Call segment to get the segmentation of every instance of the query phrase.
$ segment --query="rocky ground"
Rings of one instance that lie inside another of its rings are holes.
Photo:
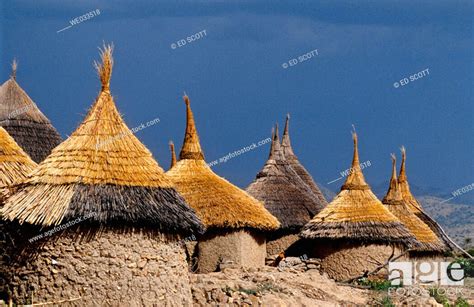
[[[221,272],[205,274],[193,274],[191,277],[193,298],[195,306],[394,306],[442,306],[427,290],[431,287],[419,288],[415,287],[409,288],[405,287],[399,290],[392,289],[390,296],[387,289],[374,290],[368,286],[348,285],[337,283],[319,272],[319,261],[315,259],[302,259],[289,257],[280,262],[278,267],[267,266],[259,269],[238,269],[224,265]],[[474,305],[473,283],[471,279],[466,286],[452,291],[444,292],[439,290],[438,301],[445,299],[452,304],[460,295],[468,299],[468,305]]]

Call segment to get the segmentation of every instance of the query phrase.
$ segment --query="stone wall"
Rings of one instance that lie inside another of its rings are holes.
[[[266,244],[267,254],[267,256],[271,256],[279,254],[279,253],[287,250],[292,244],[296,242],[300,239],[298,235],[296,234],[289,234],[273,240],[268,240]]]
[[[197,272],[202,273],[215,272],[221,263],[232,263],[238,267],[250,268],[261,267],[265,265],[266,248],[265,239],[263,235],[253,231],[245,230],[239,230],[227,232],[210,232],[206,234],[199,240],[198,247],[198,261]]]
[[[311,257],[321,258],[321,270],[326,273],[329,277],[338,281],[342,281],[362,275],[366,271],[372,271],[381,265],[387,262],[391,255],[397,256],[403,253],[399,248],[392,246],[381,244],[369,244],[342,242],[332,242],[328,241],[323,243],[314,245]],[[386,269],[380,271],[377,275],[383,278],[387,278],[388,272]],[[407,258],[402,257],[397,261],[403,261]]]
[[[98,233],[91,238],[66,231],[50,239],[42,239],[42,245],[35,248],[36,254],[27,259],[25,254],[21,259],[24,261],[12,261],[7,286],[15,304],[70,301],[60,304],[64,306],[147,306],[155,305],[164,306],[191,306],[192,300],[188,270],[183,245],[176,243],[166,243],[156,235],[137,231],[120,233],[109,230]]]

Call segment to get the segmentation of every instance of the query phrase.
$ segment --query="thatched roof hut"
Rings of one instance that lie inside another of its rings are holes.
[[[322,258],[321,267],[330,277],[340,281],[352,278],[373,270],[377,267],[377,262],[384,263],[398,252],[407,252],[406,248],[417,244],[416,240],[406,227],[377,199],[366,182],[360,167],[356,133],[353,131],[354,151],[351,171],[337,196],[318,214],[304,227],[300,235],[309,241],[312,249],[308,252],[313,256]]]
[[[392,173],[388,190],[382,202],[407,228],[415,237],[418,241],[417,247],[413,250],[423,252],[441,252],[445,250],[445,246],[428,226],[424,223],[409,209],[409,205],[404,201],[399,186],[396,173],[396,159],[394,155],[392,155]]]
[[[319,188],[310,174],[300,162],[292,149],[289,132],[289,121],[291,115],[287,114],[281,145],[284,157],[288,161],[289,165],[293,168],[298,175],[311,190],[318,200],[320,209],[321,209],[327,205],[327,201]]]
[[[0,88],[0,126],[4,127],[8,132],[30,157],[37,163],[41,162],[51,151],[55,147],[61,142],[61,138],[58,132],[52,125],[48,118],[42,113],[34,102],[16,81],[16,74],[17,64],[15,60],[12,65],[12,72],[11,76]]]
[[[252,228],[262,230],[273,230],[279,226],[278,221],[264,208],[263,204],[242,190],[221,177],[215,174],[205,162],[188,96],[184,96],[186,107],[186,116],[187,122],[185,135],[182,148],[179,156],[179,160],[173,168],[166,173],[180,193],[195,210],[207,228],[223,228],[227,229],[242,228]]]
[[[20,147],[4,128],[0,127],[0,191],[10,186],[16,182],[18,182],[26,178],[27,174],[31,172],[37,165]]]
[[[298,234],[302,227],[323,208],[318,197],[314,195],[310,188],[300,177],[285,158],[279,139],[278,124],[272,131],[272,140],[268,158],[262,169],[257,175],[255,180],[247,187],[246,191],[259,200],[264,202],[265,207],[280,221],[281,227],[276,231],[267,234],[267,255],[272,256],[286,250],[299,239]]]
[[[19,305],[24,303],[33,296],[44,301],[68,300],[72,297],[82,297],[82,304],[100,305],[106,302],[121,305],[166,305],[175,306],[190,305],[192,301],[187,262],[181,239],[187,234],[202,233],[203,226],[194,212],[176,190],[150,152],[132,133],[124,122],[115,105],[109,86],[113,63],[111,47],[105,47],[102,53],[102,64],[96,64],[102,85],[99,95],[83,121],[70,137],[54,149],[50,155],[20,184],[15,187],[13,195],[8,198],[2,211],[5,218],[19,224],[18,229],[29,229],[43,227],[50,230],[20,237],[16,242],[20,247],[13,249],[11,261],[8,266],[8,285],[13,301]],[[47,227],[64,223],[56,228]]]
[[[421,204],[418,201],[413,195],[410,190],[410,188],[406,173],[406,149],[402,146],[401,150],[402,158],[398,180],[398,182],[403,199],[408,206],[408,208],[434,232],[439,239],[441,239],[445,246],[445,248],[452,249],[456,248],[462,250],[446,233],[439,224],[424,211]]]
[[[359,164],[359,159],[356,132],[353,133],[354,147],[354,151],[351,171],[342,187],[339,193],[332,202],[309,222],[304,228],[301,234],[304,238],[313,239],[317,238],[340,239],[351,239],[365,241],[371,241],[391,243],[407,243],[414,242],[414,238],[395,216],[377,199],[366,182]]]
[[[179,157],[179,161],[166,173],[186,201],[194,208],[208,230],[207,235],[200,240],[199,247],[199,268],[200,272],[209,271],[214,271],[219,257],[232,261],[243,266],[256,266],[264,264],[265,254],[251,257],[240,251],[241,246],[236,250],[235,244],[240,245],[243,234],[234,234],[243,230],[248,230],[249,234],[253,236],[260,232],[274,230],[279,227],[278,220],[266,210],[262,203],[255,199],[244,191],[214,173],[205,162],[188,96],[184,96],[186,107],[186,129],[182,148]],[[250,243],[258,239],[247,238],[247,247],[254,247],[255,251],[248,251],[253,254],[265,248],[264,242],[257,244]],[[256,263],[248,263],[252,258],[257,259]]]
[[[318,198],[313,194],[309,188],[293,169],[285,158],[280,143],[278,132],[278,125],[272,132],[272,140],[268,158],[261,171],[256,175],[256,179],[247,187],[246,191],[251,195],[264,203],[265,207],[280,221],[282,230],[299,231],[307,222],[323,208]]]
[[[112,69],[111,47],[102,53],[103,64],[97,65],[102,83],[102,90],[84,120],[68,139],[55,148],[52,152],[28,177],[6,204],[4,210],[5,218],[45,226],[55,225],[88,214],[94,215],[91,219],[101,224],[114,223],[150,224],[168,233],[200,229],[200,223],[183,199],[175,190],[162,169],[153,158],[151,153],[133,134],[126,125],[116,107],[109,88],[109,81]]]

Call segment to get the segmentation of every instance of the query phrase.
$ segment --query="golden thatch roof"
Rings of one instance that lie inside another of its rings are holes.
[[[116,107],[110,91],[109,84],[113,64],[112,49],[109,45],[102,52],[102,64],[96,64],[102,84],[102,88],[96,100],[84,120],[68,139],[55,148],[52,152],[28,177],[7,201],[3,210],[4,217],[13,220],[46,226],[53,225],[78,217],[91,216],[87,221],[103,224],[114,223],[118,224],[149,225],[157,229],[170,233],[202,230],[202,225],[192,209],[188,207],[184,200],[175,190],[172,183],[166,177],[163,170],[153,158],[151,152],[136,138],[125,124]]]
[[[402,158],[398,180],[398,184],[399,184],[403,199],[411,205],[411,208],[415,209],[423,210],[421,205],[415,198],[411,193],[409,185],[406,174],[406,151],[404,147],[401,148]]]
[[[8,187],[16,182],[23,180],[37,165],[17,144],[4,128],[0,127],[0,189]]]
[[[322,210],[323,207],[317,197],[313,194],[311,190],[293,169],[285,158],[280,143],[278,135],[278,125],[272,132],[272,141],[269,156],[263,168],[257,175],[255,180],[247,187],[246,191],[251,195],[259,200],[264,202],[265,208],[269,210],[281,223],[281,228],[285,230],[298,230],[308,222],[315,215]]]
[[[397,243],[403,243],[409,246],[417,242],[406,228],[375,196],[366,182],[359,165],[359,159],[356,132],[353,133],[354,147],[354,151],[351,171],[337,196],[318,214],[304,227],[301,233],[302,237],[310,239],[322,238],[323,239],[344,239],[374,242]]]
[[[171,180],[175,184],[177,189],[190,205],[194,208],[206,227],[225,229],[248,228],[264,230],[273,230],[279,227],[278,220],[264,208],[263,204],[245,192],[214,173],[205,162],[194,120],[188,96],[184,96],[186,107],[186,131],[179,161],[166,173]]]
[[[401,151],[402,155],[402,159],[398,181],[403,199],[408,206],[411,211],[430,228],[445,245],[446,249],[447,248],[453,249],[458,248],[449,237],[439,224],[424,211],[421,205],[413,195],[410,190],[409,184],[407,179],[406,170],[406,149],[402,145]]]
[[[170,140],[169,147],[170,145],[171,159],[170,166],[169,170],[170,169],[175,165],[176,165],[177,161],[175,150],[174,143],[171,141]]]
[[[16,73],[17,65],[15,60],[12,66],[13,69],[11,77],[0,87],[0,126],[4,127],[15,140],[22,149],[37,163],[41,162],[51,151],[55,147],[61,142],[61,137],[51,123],[27,94],[19,85],[16,81]]]
[[[417,240],[418,244],[415,250],[420,251],[440,252],[445,250],[445,246],[431,229],[411,211],[408,204],[403,199],[396,176],[396,160],[394,155],[392,155],[392,175],[390,181],[389,188],[382,202],[408,229],[413,234]]]
[[[289,132],[289,121],[291,115],[287,114],[284,130],[281,143],[283,152],[285,158],[298,175],[311,190],[317,198],[321,208],[327,206],[327,201],[319,188],[315,182],[310,174],[300,162],[292,149]]]

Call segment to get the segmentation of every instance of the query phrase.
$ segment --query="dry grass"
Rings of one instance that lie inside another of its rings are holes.
[[[282,230],[299,230],[303,226],[315,215],[322,210],[324,206],[318,197],[313,194],[311,190],[290,165],[283,154],[278,135],[278,126],[272,133],[272,140],[269,157],[263,168],[257,175],[255,180],[247,187],[246,191],[251,195],[259,200],[264,202],[265,207],[280,221]]]
[[[445,245],[441,242],[434,232],[413,213],[403,199],[396,176],[396,160],[394,155],[392,155],[392,176],[391,176],[389,188],[382,202],[408,229],[415,237],[417,239],[418,243],[414,250],[419,251],[441,252],[446,249]]]
[[[180,155],[180,161],[171,169],[167,173],[179,192],[196,211],[206,227],[211,228],[222,228],[226,229],[249,228],[264,230],[273,230],[279,227],[278,220],[264,208],[263,204],[226,180],[218,176],[209,168],[204,159],[195,125],[193,114],[190,107],[189,98],[185,96],[187,119],[186,131],[182,149]]]
[[[11,78],[4,83],[0,88],[0,126],[4,127],[15,140],[21,148],[23,148],[34,161],[38,163],[42,161],[51,151],[55,147],[61,142],[61,138],[59,134],[46,117],[32,100],[16,81],[16,62],[14,62]]]
[[[303,229],[300,236],[310,239],[321,238],[336,239],[340,238],[370,241],[380,241],[390,243],[403,243],[409,246],[413,245],[416,241],[413,236],[402,224],[375,196],[366,182],[362,172],[359,166],[359,160],[357,144],[357,136],[354,131],[353,135],[354,145],[354,152],[352,164],[352,171],[343,185],[340,192],[331,203],[310,221]]]
[[[0,207],[1,207],[5,197],[8,197],[9,192],[8,188],[14,184],[25,179],[26,177],[37,165],[16,143],[4,128],[0,127]]]
[[[102,89],[84,120],[68,139],[55,148],[52,152],[28,177],[23,183],[16,188],[15,192],[7,201],[3,210],[4,216],[9,219],[45,226],[53,225],[88,214],[92,216],[89,221],[105,224],[110,222],[155,225],[156,228],[172,232],[195,230],[201,230],[201,225],[193,210],[188,207],[184,200],[175,190],[172,183],[166,177],[163,170],[153,158],[151,153],[132,133],[126,125],[117,110],[108,86],[112,65],[112,47],[105,47],[102,53],[102,64],[96,64],[102,84]]]

